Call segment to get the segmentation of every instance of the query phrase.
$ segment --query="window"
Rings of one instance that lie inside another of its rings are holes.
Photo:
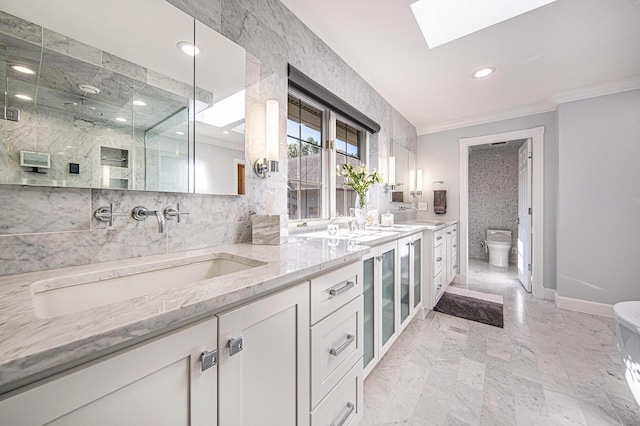
[[[349,209],[355,202],[355,192],[349,188],[343,188],[343,177],[336,174],[336,170],[340,170],[342,164],[347,163],[358,166],[364,164],[366,133],[363,129],[337,116],[334,112],[291,91],[288,101],[287,140],[288,186],[287,192],[288,202],[288,215],[291,220],[317,219],[348,215]],[[329,141],[335,141],[333,147],[329,146]]]

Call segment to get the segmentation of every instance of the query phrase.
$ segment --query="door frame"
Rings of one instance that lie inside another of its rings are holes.
[[[544,298],[543,274],[544,268],[543,250],[544,244],[544,125],[539,127],[488,135],[459,139],[460,191],[460,229],[459,240],[461,257],[459,261],[460,268],[459,283],[467,284],[468,272],[468,250],[469,238],[468,234],[469,210],[469,197],[468,193],[469,183],[468,169],[469,159],[469,147],[505,141],[530,138],[532,142],[532,218],[531,229],[532,237],[530,244],[532,263],[531,279],[532,283],[532,295],[538,298]]]

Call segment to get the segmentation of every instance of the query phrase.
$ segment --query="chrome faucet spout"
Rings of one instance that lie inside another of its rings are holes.
[[[165,233],[166,228],[165,223],[165,219],[162,212],[159,210],[155,210],[157,211],[152,211],[148,213],[155,213],[156,218],[158,222],[158,232],[161,233]]]
[[[132,213],[132,217],[139,221],[147,220],[145,219],[149,216],[155,215],[158,222],[158,233],[165,233],[165,219],[162,211],[158,210],[151,211],[142,206],[138,206],[133,209]]]

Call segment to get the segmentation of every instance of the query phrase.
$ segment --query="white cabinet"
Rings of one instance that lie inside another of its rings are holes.
[[[409,323],[423,302],[423,234],[419,233],[395,241],[371,248],[370,253],[363,258],[364,333],[364,355],[363,360],[365,377],[370,373],[377,363],[393,344],[401,332]]]
[[[399,327],[401,333],[413,317],[417,308],[421,306],[422,290],[422,239],[423,241],[422,233],[413,235],[398,240],[399,286],[400,291],[399,298]]]
[[[217,318],[213,317],[113,354],[41,381],[4,397],[0,402],[0,424],[7,425],[85,425],[98,423],[108,425],[213,425],[217,416],[217,368],[213,366],[203,371],[201,356],[203,352],[214,351],[217,347]]]
[[[363,367],[362,363],[363,351],[363,267],[360,261],[311,279],[310,283],[311,295],[311,365],[310,386],[311,390],[310,417],[312,424],[331,424],[354,425],[359,423],[363,415],[362,392]]]
[[[290,288],[219,315],[219,425],[309,425],[309,284],[305,283]]]
[[[364,348],[363,263],[355,262],[280,291],[40,381],[2,396],[0,400],[0,425],[35,425],[49,424],[72,425],[103,424],[131,425],[149,424],[158,425],[289,425],[330,424],[357,425],[362,419],[363,352]],[[383,321],[388,321],[386,343],[396,334],[395,242],[380,252],[381,259],[388,256],[387,262],[378,261],[387,297],[392,302]]]
[[[424,267],[425,271],[423,275],[425,280],[424,290],[425,296],[429,298],[429,304],[425,303],[424,305],[432,309],[437,303],[448,286],[454,279],[457,274],[458,267],[457,256],[458,237],[457,236],[457,223],[436,231],[425,231],[424,235],[425,243]]]

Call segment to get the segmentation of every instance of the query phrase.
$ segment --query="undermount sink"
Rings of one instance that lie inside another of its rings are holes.
[[[241,271],[266,264],[265,262],[224,253],[214,253],[205,255],[140,264],[84,274],[74,275],[38,281],[31,285],[36,316],[40,318],[51,318],[78,312],[173,288],[186,286],[200,281]]]

